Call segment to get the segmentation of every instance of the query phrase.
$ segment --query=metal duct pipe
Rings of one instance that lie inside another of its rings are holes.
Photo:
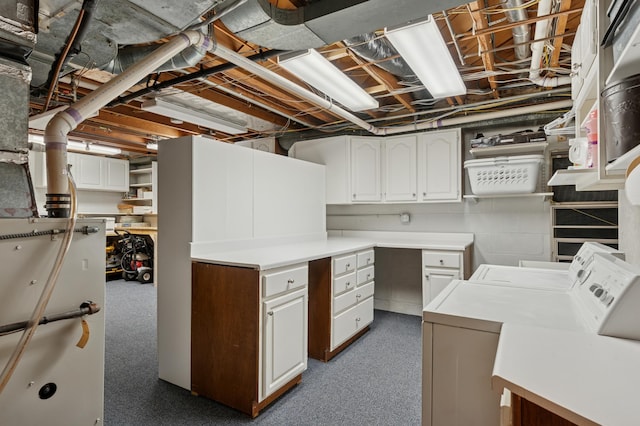
[[[516,59],[526,59],[529,55],[529,51],[527,43],[530,41],[530,30],[529,25],[523,24],[512,29],[512,32],[514,44],[524,44],[514,47]],[[523,0],[506,0],[503,6],[506,17],[509,22],[521,22],[529,18],[525,7],[523,9]]]
[[[562,85],[571,84],[571,77],[567,76],[549,78],[541,76],[540,67],[543,54],[544,45],[545,41],[537,41],[546,39],[551,19],[537,21],[535,28],[534,41],[531,45],[532,56],[531,59],[531,67],[529,76],[529,80],[538,85],[544,87],[555,87]],[[538,4],[538,17],[549,15],[551,10],[551,0],[540,0]]]
[[[101,69],[114,74],[120,74],[154,51],[158,47],[153,45],[147,46],[128,46],[120,48],[117,55],[106,65]],[[192,67],[198,64],[206,54],[206,50],[200,49],[194,46],[191,46],[151,71],[156,72],[162,72],[176,70],[184,68]]]
[[[189,46],[193,45],[208,50],[214,46],[213,41],[198,31],[187,31],[178,35],[123,73],[115,77],[94,92],[54,116],[47,125],[44,135],[46,150],[47,182],[47,201],[46,206],[49,217],[67,217],[69,213],[69,190],[67,178],[67,151],[68,133],[74,129],[87,117],[95,113],[116,96],[122,93],[160,65]]]
[[[329,111],[375,135],[381,136],[451,126],[470,122],[518,115],[562,108],[571,107],[573,101],[569,100],[546,103],[519,108],[515,108],[507,110],[441,120],[394,127],[376,127],[322,97],[251,61],[234,51],[222,46],[217,46],[212,52],[218,56],[234,64],[279,87],[305,100]]]

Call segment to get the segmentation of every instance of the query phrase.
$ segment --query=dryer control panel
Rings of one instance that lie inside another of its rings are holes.
[[[640,340],[640,317],[637,312],[640,301],[640,269],[607,253],[595,253],[591,266],[585,273],[583,277],[572,290],[572,294],[584,314],[586,322],[592,330],[602,335]]]

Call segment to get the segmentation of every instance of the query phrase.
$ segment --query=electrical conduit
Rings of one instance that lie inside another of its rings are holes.
[[[434,129],[471,122],[493,119],[564,108],[569,108],[573,105],[571,100],[553,102],[480,114],[452,118],[428,122],[424,122],[401,126],[389,127],[376,127],[365,121],[328,100],[298,85],[233,51],[223,46],[218,46],[211,51],[218,56],[295,95],[300,97],[313,104],[333,112],[342,118],[354,124],[375,135],[381,136],[421,130]]]

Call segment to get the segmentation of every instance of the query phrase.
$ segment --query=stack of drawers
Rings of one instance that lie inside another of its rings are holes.
[[[332,351],[363,329],[373,321],[373,312],[374,304],[373,300],[374,288],[374,249],[362,251],[332,258],[332,306],[331,347]]]

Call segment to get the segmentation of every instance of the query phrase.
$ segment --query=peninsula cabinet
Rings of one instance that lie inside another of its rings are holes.
[[[323,139],[298,142],[290,149],[289,155],[296,158],[325,165],[327,178],[326,196],[327,204],[390,203],[404,203],[461,202],[461,138],[460,129],[442,130],[407,135],[380,137],[352,136],[340,136]]]
[[[309,295],[311,302],[309,306],[309,357],[327,362],[369,330],[369,326],[373,320],[374,306],[373,300],[374,290],[374,249],[362,250],[334,257],[320,259],[309,262]]]
[[[192,267],[191,370],[192,392],[229,406],[254,417],[264,408],[289,389],[301,382],[301,374],[307,367],[308,263],[262,271],[246,268],[194,262]]]

